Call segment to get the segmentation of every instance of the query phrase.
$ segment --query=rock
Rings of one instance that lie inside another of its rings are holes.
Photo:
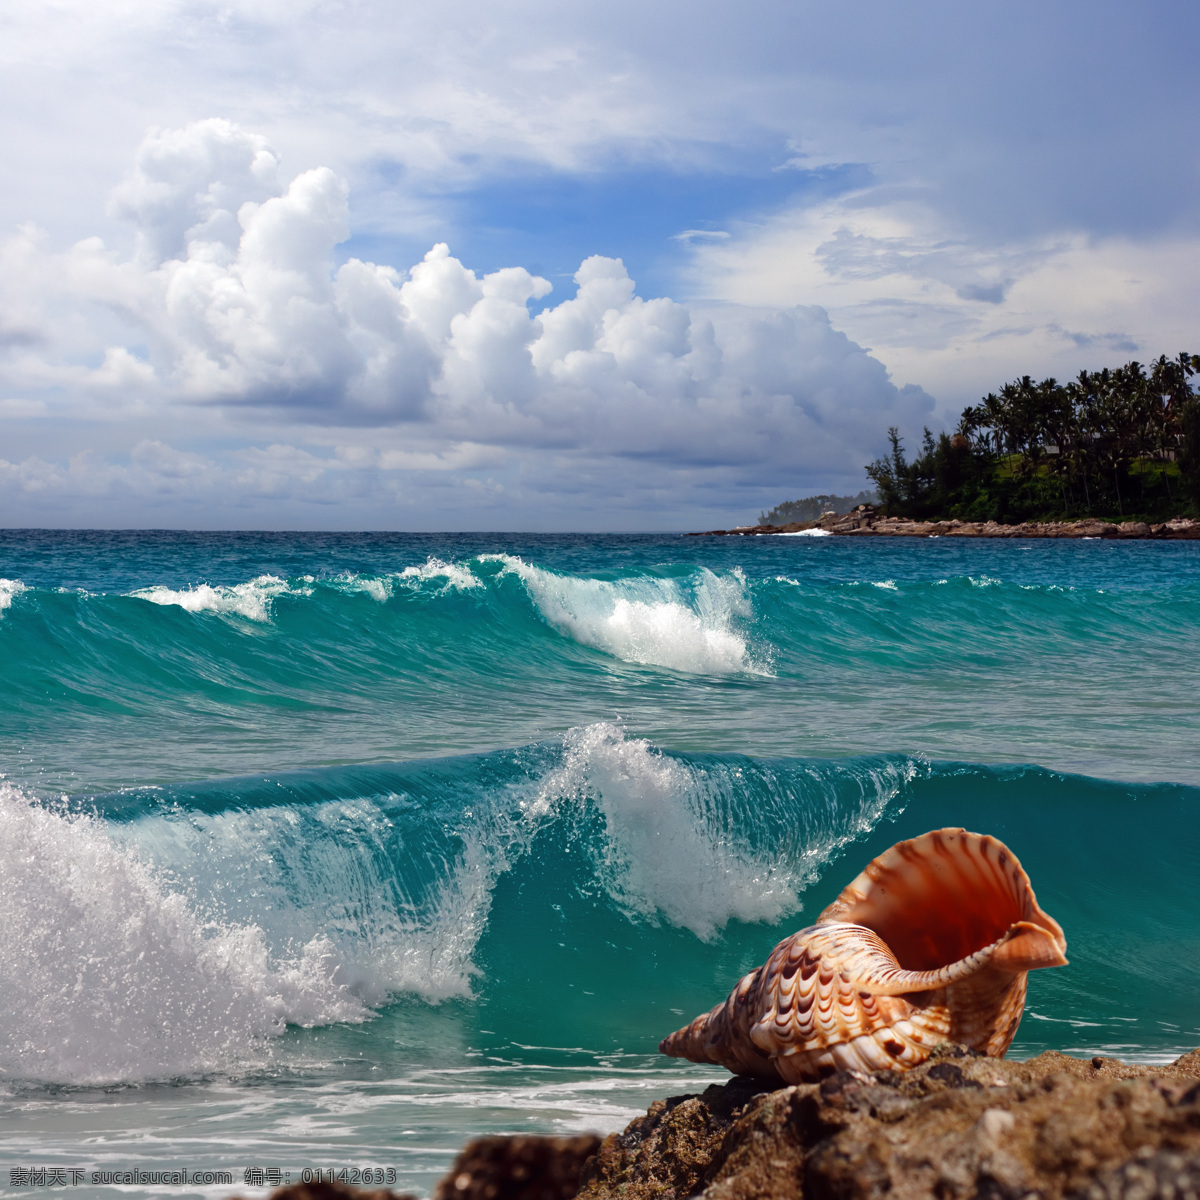
[[[1200,1155],[1183,1155],[1167,1152],[1140,1154],[1117,1169],[1101,1172],[1082,1190],[1072,1194],[1072,1200],[1196,1200],[1200,1195]]]
[[[434,1193],[434,1200],[641,1200],[956,1200],[1200,1200],[1200,1048],[1163,1067],[1132,1066],[1101,1055],[1086,1061],[1049,1051],[1023,1064],[988,1058],[964,1047],[947,1045],[911,1072],[839,1072],[820,1082],[764,1092],[760,1081],[739,1077],[698,1094],[659,1100],[620,1134],[566,1138],[528,1136],[483,1138],[468,1143]],[[412,1200],[389,1191],[322,1183],[279,1188],[271,1200]]]
[[[733,1124],[751,1102],[763,1095],[761,1082],[739,1076],[724,1086],[712,1085],[701,1096],[679,1096],[653,1103],[644,1117],[637,1118],[620,1134],[608,1135],[596,1156],[582,1170],[580,1197],[597,1197],[610,1195],[684,1197],[696,1193]]]
[[[848,513],[840,514],[830,511],[821,514],[815,525],[824,530],[837,533],[849,533],[870,527],[875,518],[875,510],[869,506],[863,505]]]
[[[872,506],[862,505],[847,514],[825,513],[815,522],[797,522],[782,526],[750,526],[688,534],[687,536],[746,536],[800,531],[817,528],[839,535],[925,537],[938,536],[1020,538],[1141,538],[1183,540],[1200,539],[1200,521],[1180,517],[1164,523],[1149,525],[1143,522],[1126,521],[1120,524],[1096,519],[1059,522],[1028,522],[1017,524],[1002,524],[995,521],[980,522],[946,521],[921,521],[892,517],[880,517]]]
[[[695,1096],[660,1101],[621,1134],[610,1136],[584,1170],[580,1200],[681,1200],[692,1195],[711,1200],[799,1197],[815,1200],[1019,1200],[1200,1200],[1187,1194],[1200,1176],[1200,1050],[1162,1068],[1133,1067],[1101,1056],[1087,1062],[1050,1051],[1024,1064],[986,1058],[960,1047],[943,1047],[925,1064],[906,1074],[841,1072],[823,1081],[763,1093],[756,1082],[740,1078]]]
[[[601,1139],[593,1134],[575,1137],[521,1136],[509,1137],[500,1136],[480,1138],[467,1143],[447,1174],[434,1189],[433,1200],[571,1200],[579,1192],[581,1167],[601,1149]]]
[[[1176,518],[1166,523],[1161,536],[1172,540],[1184,539],[1191,540],[1200,539],[1200,521],[1183,518]]]
[[[277,1189],[270,1194],[270,1200],[418,1200],[414,1195],[395,1193],[385,1188],[373,1189],[365,1189],[335,1182],[317,1182],[308,1184],[297,1184]],[[236,1197],[231,1200],[243,1200]]]
[[[1112,523],[1098,520],[1085,520],[1075,522],[1065,523],[1064,536],[1080,538],[1089,537],[1113,537],[1118,535],[1118,526]]]

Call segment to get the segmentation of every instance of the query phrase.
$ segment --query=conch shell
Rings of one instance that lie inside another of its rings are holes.
[[[779,942],[764,965],[744,977],[725,1002],[660,1042],[661,1053],[785,1083],[812,1081],[838,1070],[908,1070],[925,1060],[939,1042],[958,1041],[994,1057],[1005,1055],[1022,1017],[1029,969],[1066,965],[1066,941],[1060,926],[1038,907],[1028,876],[1010,850],[993,837],[948,827],[897,844],[873,860],[812,925]]]

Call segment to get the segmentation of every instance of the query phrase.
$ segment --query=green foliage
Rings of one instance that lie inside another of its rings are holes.
[[[1026,375],[964,411],[956,433],[935,438],[926,428],[920,454],[909,463],[895,427],[889,430],[890,453],[866,467],[886,513],[918,518],[1013,521],[1089,516],[1163,518],[1192,508],[1200,514],[1200,398],[1192,391],[1190,378],[1200,371],[1200,357],[1182,353],[1172,360],[1161,356],[1148,373],[1140,362],[1080,375],[1065,386],[1052,378],[1036,383]]]

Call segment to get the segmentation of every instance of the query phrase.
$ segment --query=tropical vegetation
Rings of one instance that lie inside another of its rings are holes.
[[[964,410],[956,431],[935,436],[926,428],[919,453],[909,462],[896,427],[889,430],[890,452],[866,468],[886,514],[919,518],[1013,521],[1096,517],[1153,520],[1188,513],[1200,515],[1200,400],[1191,382],[1200,371],[1200,356],[1180,352],[1173,360],[1163,356],[1147,368],[1134,360],[1114,369],[1082,373],[1069,383],[1023,377]]]

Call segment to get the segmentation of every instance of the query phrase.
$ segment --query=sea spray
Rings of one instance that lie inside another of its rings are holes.
[[[802,849],[783,829],[780,838],[759,838],[764,813],[756,821],[730,792],[743,783],[748,793],[754,785],[739,767],[722,764],[724,770],[698,767],[657,751],[646,740],[630,738],[613,725],[600,724],[569,731],[564,740],[564,763],[542,783],[531,812],[543,813],[565,800],[592,800],[603,813],[607,837],[600,866],[609,894],[628,914],[665,920],[710,941],[730,920],[776,922],[799,908],[798,891],[839,843],[872,825],[895,794],[895,781],[867,796],[858,821],[839,814],[825,831],[812,830]]]
[[[680,759],[606,724],[572,730],[564,739],[497,755],[122,792],[73,801],[39,802],[8,784],[2,789],[0,859],[16,865],[4,873],[3,985],[14,1002],[0,1061],[7,1076],[77,1083],[154,1078],[247,1068],[272,1056],[270,1041],[286,1027],[362,1021],[399,996],[431,1004],[503,996],[510,982],[479,964],[479,940],[521,936],[491,910],[497,888],[509,873],[538,880],[535,918],[584,898],[614,937],[621,927],[668,927],[712,943],[729,924],[774,926],[798,909],[800,892],[839,845],[875,824],[921,768],[906,761],[863,763],[852,773],[811,765]]]
[[[438,582],[442,591],[451,590],[467,590],[484,586],[483,580],[472,573],[468,566],[455,563],[449,563],[432,556],[423,565],[406,567],[394,577],[406,583],[424,583],[432,581]]]
[[[129,594],[133,598],[164,606],[173,605],[192,613],[213,613],[241,616],[257,622],[266,622],[270,617],[272,602],[281,595],[311,595],[311,588],[301,583],[298,587],[276,576],[264,575],[247,582],[225,587],[214,587],[207,584],[200,584],[181,589],[175,589],[160,585],[137,590]]]
[[[716,674],[739,672],[768,673],[767,665],[756,661],[737,625],[752,618],[753,608],[746,577],[738,570],[722,575],[705,569],[688,581],[650,577],[614,581],[561,575],[508,555],[483,557],[504,563],[504,572],[519,576],[547,623],[569,637],[628,662],[660,666],[688,672]]]
[[[111,838],[101,821],[34,802],[11,785],[0,785],[0,912],[0,966],[6,1019],[0,1023],[0,1070],[5,1078],[87,1083],[172,1077],[234,1067],[291,1023],[310,1025],[362,1019],[369,1014],[360,1000],[336,980],[341,958],[329,940],[317,935],[286,959],[272,956],[258,927],[208,923],[140,857]]]
[[[19,595],[26,590],[26,586],[22,581],[0,578],[0,616],[3,616],[5,610],[11,606],[15,597]]]

